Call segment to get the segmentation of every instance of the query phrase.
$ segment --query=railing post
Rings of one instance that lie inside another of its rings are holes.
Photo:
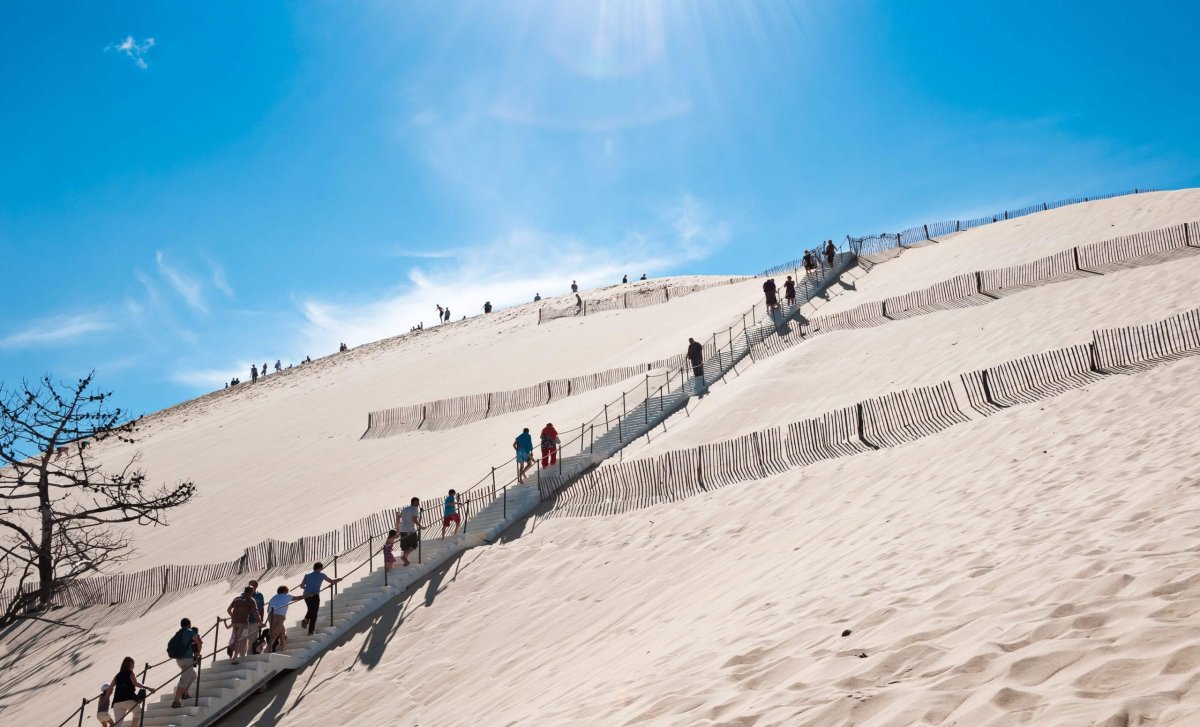
[[[594,450],[594,423],[589,428],[589,454],[592,454]]]
[[[219,650],[219,634],[221,622],[221,618],[218,616],[216,619],[213,646],[214,644],[212,662],[215,666],[215,664]]]
[[[335,582],[334,584],[331,584],[330,593],[330,623],[331,627],[334,626],[334,610],[337,586]],[[334,555],[333,561],[334,579],[337,580],[338,567],[337,569],[338,560],[338,556]]]
[[[649,377],[646,373],[645,380],[644,414],[644,422],[648,424],[649,401],[650,403],[649,394]]]
[[[506,520],[507,517],[507,484],[503,488],[503,515]]]
[[[492,495],[493,499],[495,498],[496,484],[495,474],[496,468],[493,466],[491,469],[491,481]]]
[[[201,684],[202,660],[201,658],[196,658],[196,680],[194,685],[195,691],[195,697],[194,706],[199,706],[199,700]]]
[[[423,562],[422,558],[423,528],[422,531],[418,531],[418,564],[421,564]]]
[[[83,697],[81,706],[79,709],[79,719],[76,727],[82,727],[85,712],[88,701],[85,697],[84,699]]]
[[[627,414],[626,407],[626,395],[623,391],[622,396],[622,409],[623,411],[622,418],[618,420],[619,441],[623,443],[623,420]]]
[[[373,533],[369,537],[368,562],[368,571],[369,573],[373,572]]]

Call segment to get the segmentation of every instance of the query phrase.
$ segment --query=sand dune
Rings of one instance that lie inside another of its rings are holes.
[[[1008,409],[906,445],[836,460],[611,518],[531,518],[494,545],[467,551],[430,582],[378,614],[309,667],[286,678],[225,721],[229,724],[402,724],[973,725],[1191,724],[1200,705],[1200,583],[1192,563],[1200,538],[1200,461],[1195,457],[1200,357],[1129,376],[1113,376],[1036,404]],[[665,305],[537,324],[531,306],[357,349],[255,387],[176,408],[148,422],[144,463],[157,478],[197,478],[202,494],[168,528],[138,535],[142,556],[127,566],[226,559],[258,539],[315,533],[414,494],[427,496],[475,479],[501,459],[518,428],[552,420],[562,428],[591,417],[619,386],[447,431],[359,441],[369,409],[516,386],[679,353],[688,335],[706,336],[759,298],[758,280],[711,289]],[[627,456],[645,456],[783,423],[894,390],[940,381],[970,369],[1085,340],[1092,328],[1150,322],[1200,302],[1200,259],[1193,258],[1047,285],[974,308],[938,312],[869,329],[824,335],[745,369]],[[34,624],[0,642],[7,680],[0,697],[3,716],[34,724],[55,724],[113,672],[123,654],[155,659],[180,614],[205,624],[224,605],[230,588],[223,584],[107,612],[83,635]],[[821,308],[825,313],[917,289],[970,270],[1018,263],[1080,243],[1200,218],[1200,191],[1186,190],[1088,203],[972,230],[879,266]]]

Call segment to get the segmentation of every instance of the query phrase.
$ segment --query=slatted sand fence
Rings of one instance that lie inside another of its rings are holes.
[[[438,431],[455,428],[485,419],[489,415],[492,394],[484,393],[442,399],[430,402],[426,406],[426,420],[421,429],[431,431]]]
[[[952,426],[968,421],[968,417],[960,409],[949,381],[932,386],[905,390],[864,401],[860,404],[862,415],[862,439],[880,448],[892,447],[938,433]]]
[[[1144,325],[1093,331],[1093,343],[1097,369],[1105,373],[1128,373],[1140,371],[1163,362],[1200,354],[1200,307],[1157,322]]]
[[[786,445],[788,460],[792,467],[807,466],[821,460],[853,455],[874,450],[876,446],[866,441],[862,435],[861,425],[862,421],[860,405],[853,405],[824,413],[818,416],[789,424]]]
[[[1189,226],[1197,223],[1187,223],[1133,234],[1076,247],[1076,262],[1080,270],[1101,274],[1125,268],[1144,265],[1196,254],[1200,250],[1191,239],[1191,230]]]
[[[368,430],[363,434],[363,438],[381,438],[414,431],[420,428],[425,418],[425,404],[416,404],[391,408],[368,413]]]
[[[936,311],[970,307],[984,304],[992,300],[980,292],[976,275],[967,272],[924,289],[897,296],[886,298],[882,303],[882,313],[885,317],[896,320],[925,314]]]
[[[990,367],[961,374],[960,378],[967,392],[971,408],[986,416],[1008,407],[1031,403],[1056,396],[1066,391],[1091,384],[1105,376],[1094,368],[1092,344],[1081,344],[1022,357]]]
[[[979,291],[984,295],[997,298],[1031,288],[1088,274],[1077,269],[1075,249],[1071,248],[1032,261],[1003,268],[980,271],[976,273]]]

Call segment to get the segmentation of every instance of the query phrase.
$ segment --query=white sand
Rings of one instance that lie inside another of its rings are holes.
[[[1188,724],[1200,705],[1200,642],[1195,628],[1200,592],[1192,561],[1200,531],[1200,461],[1195,456],[1200,358],[1134,376],[1114,377],[1037,405],[1014,408],[903,447],[832,461],[678,503],[611,518],[534,521],[508,543],[469,551],[443,576],[241,710],[228,724],[871,724]],[[617,387],[455,430],[360,441],[366,410],[527,384],[680,353],[688,335],[706,336],[760,297],[751,280],[658,306],[537,325],[530,307],[323,361],[305,371],[164,415],[148,427],[144,462],[156,479],[195,478],[202,494],[164,529],[138,535],[144,556],[128,566],[225,560],[259,539],[317,533],[413,494],[428,496],[474,480],[503,457],[519,426],[588,419]],[[1198,304],[1200,263],[1191,259],[1041,287],[981,307],[937,313],[864,331],[830,334],[748,369],[639,451],[638,456],[728,437],[1019,356],[1086,340],[1090,328],[1148,322]],[[1200,217],[1200,192],[1192,190],[1091,203],[973,230],[879,267],[828,309],[917,289],[968,270],[1022,262],[1072,245]],[[204,624],[227,604],[228,589],[214,586],[153,607],[144,618],[92,630],[81,653],[65,640],[5,661],[4,715],[31,724],[55,724],[112,674],[122,655],[157,660],[179,614]]]

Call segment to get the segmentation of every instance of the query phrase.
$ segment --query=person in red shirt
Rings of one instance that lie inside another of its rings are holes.
[[[541,432],[541,464],[542,468],[546,468],[557,463],[557,450],[559,442],[558,432],[554,427],[552,423],[548,423]]]

